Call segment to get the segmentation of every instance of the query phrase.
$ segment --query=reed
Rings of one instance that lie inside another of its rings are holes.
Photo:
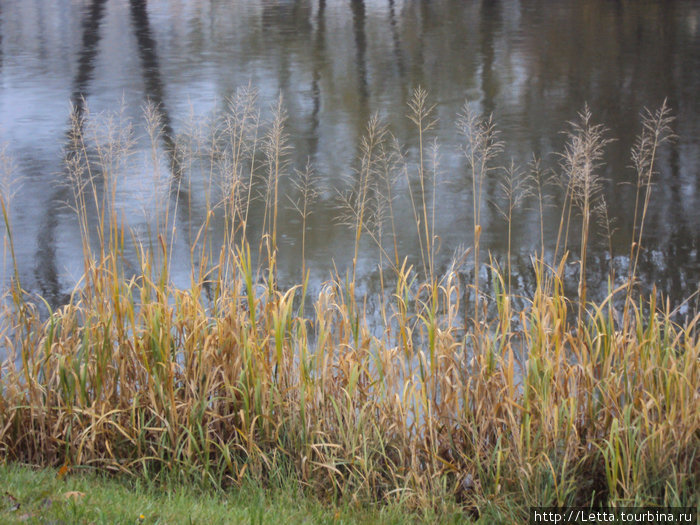
[[[633,220],[632,243],[630,247],[630,261],[631,265],[629,277],[628,300],[635,283],[637,266],[641,249],[645,222],[652,191],[655,166],[659,148],[666,142],[673,140],[675,136],[672,131],[671,125],[674,119],[665,99],[662,106],[653,112],[645,108],[642,113],[642,131],[637,138],[631,152],[631,157],[636,173],[636,185],[635,204]],[[627,309],[625,309],[625,320],[627,317]]]
[[[498,140],[498,132],[491,116],[486,117],[477,113],[469,103],[465,103],[457,119],[457,126],[458,132],[464,139],[462,150],[467,162],[468,173],[472,183],[472,187],[474,264],[474,323],[479,323],[481,306],[480,287],[480,240],[482,229],[481,213],[484,181],[493,172],[497,170],[494,162],[503,149],[503,143]]]
[[[184,201],[162,206],[152,242],[143,242],[127,226],[116,205],[115,179],[130,165],[134,129],[113,119],[111,134],[89,112],[76,119],[65,156],[83,239],[84,276],[66,304],[42,316],[14,279],[3,303],[2,342],[9,353],[0,378],[0,451],[3,461],[104,470],[159,481],[182,479],[220,488],[249,482],[269,485],[294,480],[321,498],[341,497],[363,502],[394,501],[419,508],[455,505],[490,522],[523,522],[531,505],[698,505],[700,342],[697,329],[700,313],[679,324],[673,310],[654,295],[636,300],[628,293],[635,275],[599,302],[585,301],[586,252],[600,180],[596,175],[606,140],[586,109],[571,131],[561,166],[568,190],[561,225],[574,207],[581,217],[579,304],[564,294],[563,275],[567,251],[550,265],[544,263],[544,239],[535,260],[536,285],[529,299],[513,302],[509,267],[505,275],[490,265],[497,293],[490,297],[479,284],[482,190],[503,149],[493,123],[466,106],[457,120],[472,186],[474,243],[460,252],[442,273],[435,264],[438,162],[424,159],[424,142],[433,122],[426,93],[416,90],[409,112],[419,135],[418,160],[412,163],[379,119],[369,121],[350,191],[342,194],[338,219],[354,229],[354,257],[344,278],[339,271],[312,296],[310,311],[297,301],[307,295],[306,259],[302,240],[302,283],[282,289],[276,278],[278,208],[288,167],[284,109],[280,100],[269,123],[262,120],[249,91],[227,104],[225,115],[196,140],[183,134],[173,138],[179,169],[170,168],[167,185],[183,194],[188,180],[210,169],[212,203],[190,245],[191,283],[185,289],[174,286],[168,270],[174,231]],[[364,235],[377,247],[383,270],[380,326],[367,315],[367,298],[356,295],[356,267]],[[397,240],[394,214],[402,176],[418,182],[402,197],[413,204],[421,268],[411,267]],[[300,196],[291,199],[302,220],[302,232],[319,194],[310,164],[293,175]],[[500,206],[509,225],[526,198],[523,172],[514,166],[505,171],[506,206]],[[265,220],[258,239],[247,222],[259,188]],[[223,246],[213,246],[209,232],[215,214],[225,216],[226,234]],[[151,108],[149,133],[154,144],[163,130]],[[643,224],[649,198],[645,181],[639,215]],[[473,283],[461,269],[469,257],[474,263]],[[541,212],[546,202],[543,182],[535,194]],[[125,247],[130,238],[139,246],[133,262]],[[4,214],[8,246],[12,247],[10,215]],[[652,174],[655,155],[648,156],[642,172]],[[612,305],[623,296],[627,320]],[[98,210],[98,225],[87,220],[89,206]],[[654,122],[665,124],[668,113],[663,108]],[[474,305],[466,305],[467,289],[474,290]],[[634,242],[641,246],[641,225]],[[7,192],[0,194],[4,212]]]
[[[302,280],[307,280],[306,261],[306,242],[307,220],[313,212],[313,208],[323,191],[322,181],[319,177],[315,176],[313,167],[309,160],[303,170],[295,170],[295,178],[292,183],[300,195],[295,199],[290,196],[288,197],[292,207],[298,214],[301,219],[301,272]]]
[[[503,204],[495,202],[494,205],[507,224],[506,277],[507,275],[507,287],[505,291],[509,297],[512,293],[511,281],[512,275],[511,263],[512,257],[512,230],[514,214],[521,206],[524,200],[530,196],[529,179],[520,168],[512,159],[510,165],[504,169],[499,185],[504,202]],[[536,180],[535,184],[538,185],[538,201],[541,215],[543,212],[543,197],[542,193],[541,180]],[[543,236],[543,225],[541,221],[540,226],[541,236]]]
[[[586,286],[586,270],[587,254],[593,211],[600,197],[602,184],[601,177],[598,171],[604,156],[604,149],[610,140],[604,138],[606,130],[601,124],[592,124],[592,114],[587,105],[579,115],[578,121],[571,123],[571,129],[567,136],[567,142],[562,158],[562,170],[568,180],[569,202],[579,210],[582,218],[580,248],[580,265],[578,291],[578,325],[582,326],[584,310],[586,306],[587,291]]]

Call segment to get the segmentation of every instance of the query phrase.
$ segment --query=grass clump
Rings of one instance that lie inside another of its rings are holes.
[[[515,164],[501,172],[496,164],[502,149],[494,123],[466,106],[457,121],[473,192],[473,245],[459,252],[443,273],[435,265],[439,147],[429,139],[435,121],[425,92],[417,90],[409,106],[419,141],[415,163],[376,117],[369,122],[351,189],[340,194],[339,220],[354,231],[354,260],[310,296],[305,261],[300,284],[282,287],[277,279],[279,209],[289,166],[284,107],[280,99],[265,124],[248,89],[230,100],[225,114],[193,133],[165,139],[167,160],[160,160],[158,107],[147,109],[154,171],[167,167],[166,198],[149,235],[130,230],[116,205],[115,177],[127,166],[133,142],[131,129],[118,124],[112,133],[98,134],[85,118],[75,121],[65,157],[83,238],[84,275],[68,303],[42,317],[14,279],[5,306],[3,339],[11,357],[3,364],[0,391],[0,453],[5,460],[45,466],[88,467],[135,477],[148,483],[187,481],[221,489],[254,481],[264,488],[292,480],[317,497],[355,502],[381,502],[419,509],[443,509],[452,502],[474,517],[503,522],[524,521],[530,505],[696,505],[700,418],[698,314],[680,324],[667,303],[637,296],[634,265],[627,280],[597,304],[585,300],[586,249],[600,182],[597,170],[606,140],[586,108],[569,134],[561,169],[566,194],[553,258],[533,253],[536,285],[527,298],[512,294],[509,263],[505,275],[491,264],[492,290],[480,284],[482,187],[491,173],[505,173],[503,217],[510,223],[520,203],[534,196],[543,207],[543,172],[535,160],[529,178]],[[671,135],[666,107],[646,115],[634,162],[641,173],[632,260],[638,257],[657,150]],[[191,276],[188,288],[174,286],[170,270],[178,219],[188,198],[188,181],[198,177],[210,180],[202,226],[189,241]],[[380,264],[380,322],[371,322],[365,297],[358,295],[356,269],[362,241],[376,246]],[[422,266],[415,270],[401,254],[394,213],[401,180],[407,180]],[[579,298],[566,298],[563,284],[570,224],[581,214]],[[304,226],[319,195],[312,166],[292,175],[302,197],[290,199]],[[225,242],[215,246],[211,239],[212,220],[224,216]],[[262,208],[262,228],[255,240],[248,222],[254,207]],[[471,256],[475,270],[470,281],[460,269]],[[127,244],[135,246],[135,260],[130,260]],[[100,221],[87,220],[92,208]]]

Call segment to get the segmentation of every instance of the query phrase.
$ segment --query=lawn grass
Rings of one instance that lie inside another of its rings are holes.
[[[35,469],[15,464],[0,465],[0,523],[75,524],[244,524],[302,524],[345,524],[466,523],[468,517],[458,511],[436,513],[428,510],[418,514],[397,504],[388,506],[367,506],[340,500],[337,504],[322,504],[291,483],[271,489],[264,489],[251,483],[245,484],[239,488],[216,492],[180,483],[157,485],[148,484],[141,479],[110,477],[90,471],[70,473],[61,477],[56,469]]]

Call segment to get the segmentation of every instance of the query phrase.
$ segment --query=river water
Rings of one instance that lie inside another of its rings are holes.
[[[673,128],[679,139],[661,149],[639,270],[646,287],[655,284],[675,302],[697,290],[700,277],[700,1],[663,0],[205,0],[0,0],[0,139],[12,164],[12,180],[19,181],[10,212],[20,276],[24,288],[60,304],[82,272],[78,223],[66,203],[69,199],[62,162],[71,106],[85,99],[92,114],[118,109],[133,122],[137,136],[144,136],[142,109],[148,99],[161,107],[163,119],[172,134],[182,133],[194,117],[216,115],[238,87],[251,85],[258,90],[261,107],[266,108],[282,94],[287,110],[291,169],[311,161],[325,188],[307,224],[306,255],[316,287],[335,266],[343,274],[353,256],[353,234],[337,222],[337,195],[351,175],[365,123],[376,112],[403,144],[410,163],[417,158],[415,129],[406,117],[413,88],[426,88],[439,121],[429,135],[441,144],[435,233],[441,238],[438,265],[444,267],[456,246],[472,243],[472,194],[454,120],[465,101],[494,118],[506,146],[502,162],[526,163],[534,153],[556,169],[567,125],[588,104],[596,121],[606,124],[612,142],[607,146],[603,189],[616,230],[612,239],[613,264],[624,270],[631,239],[635,187],[629,152],[640,127],[639,114],[643,107],[657,108],[666,97],[676,117]],[[515,283],[527,289],[529,256],[540,244],[539,212],[531,198],[515,211],[513,224]],[[187,209],[179,211],[177,262],[173,267],[175,283],[186,285],[189,274],[188,242],[201,226],[206,205],[205,191],[189,180]],[[134,232],[147,228],[151,172],[132,169],[117,186],[117,201]],[[279,268],[282,281],[299,282],[301,275],[301,220],[286,206],[280,211]],[[504,260],[508,228],[495,207],[504,202],[497,183],[490,180],[484,188],[482,251]],[[419,263],[415,225],[405,195],[397,206],[399,249],[414,265]],[[561,191],[551,188],[544,221],[546,244],[551,251],[559,221]],[[593,239],[589,262],[593,280],[606,281],[610,244]],[[358,263],[358,274],[368,283],[376,282],[377,250],[368,242]],[[139,138],[133,158],[148,158],[148,142]],[[220,222],[213,221],[212,239],[221,238]],[[261,210],[252,210],[251,218],[260,220]]]

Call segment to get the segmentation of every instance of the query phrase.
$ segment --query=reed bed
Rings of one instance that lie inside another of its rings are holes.
[[[15,265],[4,302],[2,341],[8,353],[0,382],[0,456],[3,460],[76,469],[90,467],[156,480],[182,479],[222,488],[252,480],[267,485],[292,478],[321,498],[342,497],[364,502],[399,501],[421,508],[439,508],[451,501],[495,521],[520,522],[533,505],[658,505],[697,506],[700,428],[698,313],[680,324],[669,305],[654,294],[640,298],[635,276],[658,150],[671,136],[668,107],[645,113],[633,158],[638,174],[637,209],[629,275],[596,304],[586,300],[586,248],[601,208],[599,169],[607,139],[586,108],[572,125],[556,176],[566,192],[554,254],[532,253],[537,285],[527,299],[512,293],[510,263],[503,271],[480,255],[482,188],[487,177],[500,177],[506,198],[499,209],[507,221],[526,198],[542,207],[549,178],[536,158],[530,167],[497,167],[504,150],[494,123],[466,105],[457,120],[467,172],[473,184],[474,245],[458,254],[445,273],[436,268],[435,191],[440,171],[430,132],[435,120],[425,91],[415,91],[409,110],[417,131],[419,155],[414,163],[377,117],[368,122],[350,189],[338,195],[338,219],[355,233],[354,259],[310,296],[306,261],[301,262],[304,278],[297,286],[281,286],[276,278],[278,209],[287,202],[281,182],[290,177],[298,191],[289,197],[304,227],[320,195],[313,166],[294,171],[289,165],[283,101],[264,120],[252,89],[232,96],[223,115],[164,140],[159,107],[145,108],[153,155],[147,169],[159,183],[151,232],[131,232],[116,204],[116,180],[133,158],[133,129],[114,120],[107,134],[88,111],[74,116],[64,158],[83,239],[84,274],[68,302],[44,314],[23,289]],[[189,287],[175,287],[170,274],[175,232],[193,172],[211,180],[208,212],[190,245],[191,275]],[[377,249],[382,287],[378,328],[367,314],[367,298],[357,294],[356,269],[362,241]],[[396,236],[394,206],[398,191],[409,191],[422,263],[414,268],[402,258]],[[563,279],[572,221],[580,220],[578,297],[565,297]],[[216,247],[208,240],[214,216],[224,217],[225,243]],[[249,212],[255,206],[263,210],[262,234],[251,239]],[[496,285],[488,292],[479,281],[479,264],[488,266]],[[10,249],[9,191],[1,199]],[[476,267],[470,282],[459,269],[466,260]],[[136,246],[137,260],[127,260],[125,245]]]

